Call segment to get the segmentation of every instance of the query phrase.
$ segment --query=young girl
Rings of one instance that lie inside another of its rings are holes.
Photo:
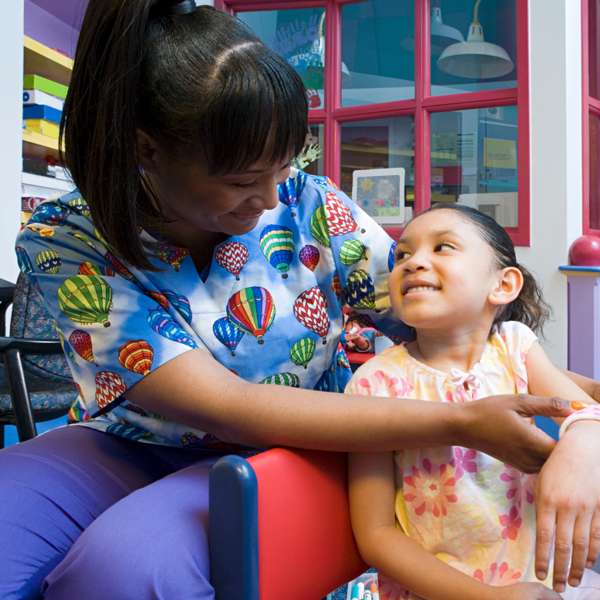
[[[517,261],[510,237],[494,220],[473,209],[458,205],[434,207],[413,220],[406,228],[395,250],[395,264],[388,283],[395,316],[416,329],[415,341],[386,350],[358,370],[345,391],[354,394],[423,399],[438,403],[465,404],[491,394],[530,392],[546,396],[558,395],[580,403],[593,401],[550,363],[533,332],[541,328],[548,311],[535,280]],[[382,599],[471,600],[548,600],[562,597],[536,581],[534,558],[536,544],[535,479],[479,451],[452,446],[423,449],[408,449],[386,454],[352,454],[350,462],[350,499],[353,528],[362,557],[382,573]],[[600,599],[600,575],[586,570],[579,588],[569,588],[563,598]],[[590,513],[587,531],[580,522],[575,527],[587,553]],[[576,587],[580,582],[580,573],[571,572],[568,582]],[[553,580],[538,570],[537,575],[550,587]],[[555,592],[563,592],[566,586],[555,580]],[[593,409],[589,407],[587,418],[594,419]]]

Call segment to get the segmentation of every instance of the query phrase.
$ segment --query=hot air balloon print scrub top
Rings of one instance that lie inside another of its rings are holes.
[[[140,234],[147,245],[149,260],[160,270],[153,272],[132,267],[113,254],[92,223],[89,208],[78,191],[40,204],[17,239],[16,250],[20,267],[42,293],[56,326],[81,397],[71,414],[87,426],[145,442],[179,446],[212,447],[221,445],[209,432],[198,431],[150,413],[127,401],[127,389],[160,365],[191,349],[204,348],[226,367],[248,381],[342,392],[350,376],[349,365],[338,341],[343,327],[342,302],[384,321],[389,307],[387,284],[393,242],[375,222],[326,179],[295,171],[279,188],[280,205],[262,215],[256,227],[246,235],[230,237],[216,247],[206,273],[200,277],[188,251],[159,240],[142,230]]]

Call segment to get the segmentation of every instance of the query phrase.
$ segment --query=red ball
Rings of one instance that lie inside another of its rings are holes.
[[[569,264],[579,266],[600,266],[600,238],[589,235],[583,235],[574,241],[569,250]]]

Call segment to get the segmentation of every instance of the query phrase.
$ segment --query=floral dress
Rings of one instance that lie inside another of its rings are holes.
[[[537,581],[534,570],[535,540],[535,513],[534,502],[535,478],[476,450],[454,446],[399,451],[395,453],[396,481],[397,490],[395,508],[398,527],[442,561],[486,584],[506,585],[520,581]],[[504,322],[490,338],[478,363],[467,373],[454,368],[448,373],[437,370],[411,357],[404,345],[389,348],[359,368],[346,389],[347,393],[363,395],[419,399],[434,402],[462,403],[497,394],[528,393],[526,355],[537,337],[528,327],[519,322]],[[385,598],[418,598],[381,577],[381,591]]]
[[[242,236],[229,237],[215,248],[209,268],[200,275],[187,251],[159,240],[142,230],[140,234],[148,249],[148,258],[158,271],[141,270],[130,265],[114,254],[92,223],[89,207],[77,190],[61,198],[41,203],[19,236],[15,245],[20,268],[40,291],[54,320],[80,396],[71,416],[90,427],[140,441],[178,446],[221,447],[221,443],[209,432],[198,431],[150,413],[127,400],[127,390],[163,364],[192,349],[205,349],[219,362],[247,381],[342,392],[350,376],[349,364],[339,345],[343,303],[370,314],[385,327],[389,305],[387,279],[393,255],[392,241],[380,227],[327,179],[310,176],[295,170],[279,188],[280,205],[264,213],[254,230]]]

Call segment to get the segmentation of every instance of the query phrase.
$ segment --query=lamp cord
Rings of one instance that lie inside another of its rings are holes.
[[[473,23],[475,24],[479,24],[479,20],[478,16],[479,10],[479,6],[481,2],[481,0],[476,0],[475,5],[474,3],[473,18]]]

